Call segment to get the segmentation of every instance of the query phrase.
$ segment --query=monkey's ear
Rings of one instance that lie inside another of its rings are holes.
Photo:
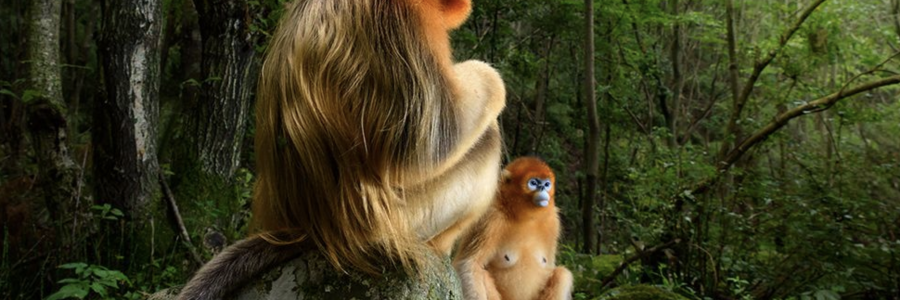
[[[506,169],[503,169],[500,177],[502,182],[509,182],[511,179],[511,175],[512,175],[510,171]]]
[[[440,7],[443,14],[444,23],[447,29],[455,29],[462,25],[469,15],[472,9],[471,0],[431,0],[439,2]]]

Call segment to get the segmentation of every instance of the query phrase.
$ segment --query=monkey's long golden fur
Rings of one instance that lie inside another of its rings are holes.
[[[454,64],[451,57],[448,32],[461,24],[471,11],[471,0],[299,0],[289,6],[271,41],[261,73],[257,102],[256,153],[257,180],[252,207],[254,235],[228,248],[202,267],[180,292],[178,299],[221,299],[268,269],[312,248],[318,249],[339,270],[355,270],[377,274],[382,263],[397,264],[411,273],[426,266],[423,253],[431,247],[448,255],[455,239],[487,209],[495,193],[500,170],[501,144],[497,118],[505,105],[505,90],[499,74],[484,62],[472,61]]]
[[[484,63],[474,61],[453,65],[450,55],[448,31],[460,25],[470,10],[469,0],[300,0],[289,8],[270,44],[261,74],[257,106],[256,146],[258,175],[253,204],[253,222],[256,232],[273,244],[288,244],[310,239],[336,268],[378,272],[372,257],[386,257],[410,270],[423,266],[421,253],[427,250],[425,242],[430,240],[445,252],[456,236],[446,237],[441,232],[462,230],[456,225],[473,221],[488,206],[499,172],[499,133],[495,120],[505,104],[505,92],[499,74]],[[292,239],[275,238],[275,233],[287,233]]]

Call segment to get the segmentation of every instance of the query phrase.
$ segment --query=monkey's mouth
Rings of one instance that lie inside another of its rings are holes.
[[[548,192],[546,191],[540,191],[535,195],[533,200],[535,204],[536,205],[542,207],[547,207],[549,204],[550,197]]]

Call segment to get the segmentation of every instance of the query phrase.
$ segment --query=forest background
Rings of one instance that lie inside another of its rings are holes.
[[[507,108],[502,116],[506,160],[523,155],[541,155],[556,171],[564,231],[560,261],[576,273],[576,299],[594,299],[616,286],[645,283],[694,299],[897,299],[900,294],[900,84],[900,0],[477,0],[470,20],[452,36],[456,59],[485,59],[501,71],[508,89]],[[283,0],[0,0],[0,298],[139,298],[150,292],[182,283],[220,248],[245,236],[254,173],[253,108],[255,84],[262,54],[283,8]]]

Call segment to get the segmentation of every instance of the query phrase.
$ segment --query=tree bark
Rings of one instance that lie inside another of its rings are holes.
[[[150,208],[158,194],[157,178],[158,174],[157,149],[158,100],[160,81],[160,70],[161,0],[104,0],[102,4],[103,25],[99,44],[106,97],[94,104],[94,131],[93,135],[96,199],[103,203],[109,203],[123,211],[127,220],[142,222],[151,214]]]
[[[672,106],[670,110],[670,119],[666,125],[670,128],[671,135],[668,140],[669,146],[674,147],[678,145],[678,123],[681,107],[681,94],[684,84],[684,79],[681,68],[682,62],[682,42],[680,21],[676,21],[673,25],[672,34],[673,41],[670,50],[670,55],[672,66],[672,74],[673,78],[672,91]],[[679,8],[679,4],[677,0],[670,0],[669,4],[671,7],[673,16],[678,17],[680,13]]]
[[[62,93],[62,84],[60,64],[60,51],[59,41],[62,3],[57,0],[36,0],[31,3],[29,10],[27,45],[28,56],[30,63],[26,64],[28,72],[28,88],[23,95],[27,108],[27,125],[38,162],[39,172],[39,185],[42,190],[46,208],[50,214],[52,220],[59,220],[60,212],[65,210],[73,194],[75,183],[75,165],[68,152],[66,111]]]
[[[555,36],[551,36],[544,41],[544,46],[542,50],[542,57],[544,64],[541,71],[538,76],[535,86],[534,111],[534,129],[532,133],[533,139],[530,149],[531,153],[538,153],[539,148],[543,139],[544,129],[545,128],[544,121],[546,98],[550,77],[551,69],[550,65],[552,49],[555,41]]]
[[[591,253],[595,248],[597,236],[594,224],[594,208],[599,165],[598,152],[598,146],[600,138],[599,125],[594,84],[595,80],[594,71],[594,53],[593,0],[585,0],[585,44],[584,55],[585,77],[585,102],[588,112],[588,136],[585,153],[586,159],[585,167],[586,181],[586,187],[585,198],[582,202],[582,232],[584,240],[583,253]]]
[[[182,130],[171,150],[174,175],[171,186],[175,195],[183,204],[182,209],[188,214],[214,208],[227,213],[237,213],[241,212],[240,192],[235,186],[234,176],[240,165],[241,152],[250,113],[250,106],[258,74],[258,56],[255,47],[260,34],[250,29],[250,21],[257,16],[246,0],[194,0],[193,5],[185,3],[184,30],[192,30],[187,33],[182,64],[186,72],[193,73],[199,59],[199,90],[188,86],[185,90],[185,105],[181,124]],[[230,215],[212,215],[216,220],[198,218],[185,221],[187,229],[193,231],[218,224],[229,239],[242,234],[238,232],[240,218],[234,218]],[[193,17],[196,8],[196,20],[202,45],[199,53],[192,46],[197,37]]]
[[[199,15],[200,30],[203,42],[202,53],[202,88],[199,102],[195,103],[190,118],[188,131],[194,133],[190,136],[195,140],[190,145],[196,146],[191,151],[203,172],[229,180],[238,168],[242,142],[248,119],[251,100],[256,83],[258,59],[254,46],[259,35],[250,29],[248,21],[253,18],[246,0],[211,0],[203,1],[195,0],[194,3]]]

